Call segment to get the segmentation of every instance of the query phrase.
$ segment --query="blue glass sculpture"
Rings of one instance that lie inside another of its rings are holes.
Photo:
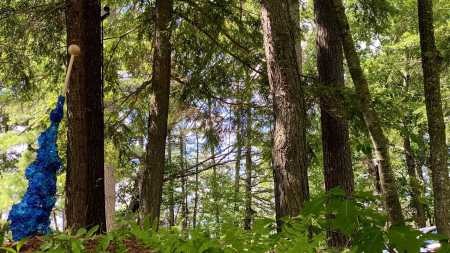
[[[51,125],[47,130],[40,134],[38,141],[39,147],[36,160],[29,165],[25,171],[25,175],[28,181],[28,188],[20,203],[13,205],[8,218],[10,230],[12,230],[13,240],[17,241],[29,236],[44,235],[50,232],[50,215],[56,201],[56,177],[57,173],[61,168],[61,161],[58,152],[56,143],[59,125],[63,117],[65,97],[59,95],[56,107],[50,114]]]

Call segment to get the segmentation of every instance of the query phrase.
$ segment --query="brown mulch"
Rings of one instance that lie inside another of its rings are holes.
[[[45,242],[43,237],[37,236],[29,239],[21,248],[20,253],[31,253],[39,250],[40,246]],[[146,248],[140,243],[136,240],[132,239],[124,239],[123,242],[127,249],[127,252],[134,253],[155,253],[155,251],[152,251]],[[95,253],[98,242],[97,240],[88,240],[85,244],[85,251],[91,253]],[[115,242],[111,242],[108,248],[107,247],[107,252],[115,253],[117,246]],[[8,243],[2,246],[5,247],[15,248],[16,243]],[[1,249],[0,253],[4,253]]]

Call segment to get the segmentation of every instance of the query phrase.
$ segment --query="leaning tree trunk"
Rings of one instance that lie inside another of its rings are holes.
[[[273,156],[276,190],[279,200],[279,205],[277,217],[293,217],[298,215],[309,195],[306,160],[305,117],[304,95],[301,85],[294,40],[289,10],[288,0],[262,0],[261,13],[265,51],[269,81],[271,88],[275,118],[273,150]]]
[[[354,184],[348,126],[345,116],[345,111],[343,102],[342,91],[345,85],[344,77],[342,43],[339,34],[339,28],[333,18],[333,7],[331,2],[327,0],[314,0],[314,6],[317,28],[316,42],[317,48],[317,66],[321,88],[324,91],[320,97],[322,143],[325,186],[326,191],[339,187],[349,195],[353,192]],[[348,246],[349,240],[343,234],[335,231],[329,231],[328,240],[328,246],[342,248]]]
[[[411,190],[411,205],[414,209],[414,219],[416,224],[419,228],[427,226],[426,225],[425,209],[424,206],[421,202],[421,185],[416,172],[416,162],[411,148],[410,137],[407,132],[403,138],[403,144],[405,156],[405,160],[407,168],[409,178],[409,182]]]
[[[371,138],[375,153],[379,166],[379,170],[381,185],[384,197],[385,207],[386,207],[389,219],[392,225],[403,224],[404,220],[401,207],[395,179],[391,166],[389,150],[389,142],[383,131],[379,118],[376,112],[373,108],[367,80],[361,66],[359,57],[355,47],[354,41],[352,36],[342,0],[332,0],[335,14],[336,22],[339,28],[340,34],[345,55],[350,74],[354,83],[358,99],[360,109]]]
[[[150,108],[148,123],[148,143],[146,149],[146,163],[143,177],[142,192],[141,194],[143,203],[142,214],[150,219],[154,226],[158,227],[159,223],[161,200],[162,196],[163,178],[165,163],[165,145],[167,133],[167,124],[169,103],[170,85],[171,59],[171,45],[170,40],[171,34],[171,30],[170,26],[171,22],[173,5],[172,0],[156,0],[156,7],[155,32],[153,66]]]
[[[450,190],[449,170],[447,161],[448,157],[448,151],[446,143],[445,130],[445,126],[442,107],[442,99],[440,89],[440,70],[441,66],[439,53],[436,47],[433,24],[432,0],[418,0],[418,8],[419,26],[424,88],[426,106],[428,123],[428,131],[430,138],[430,158],[429,165],[432,173],[431,177],[433,186],[435,219],[438,232],[446,235],[450,235],[449,218],[449,209],[450,202],[449,198]]]
[[[68,136],[66,182],[66,210],[67,226],[75,230],[81,227],[91,227],[99,225],[99,232],[106,232],[105,203],[104,180],[104,128],[101,67],[102,67],[102,43],[101,39],[100,0],[66,0],[67,30],[67,44],[78,44],[81,49],[81,54],[75,62],[71,77],[67,95],[68,113]]]
[[[245,169],[246,173],[245,194],[245,204],[244,227],[245,230],[251,230],[253,212],[252,205],[252,166],[253,168],[252,161],[252,153],[251,155],[252,149],[252,117],[251,108],[247,108],[246,119],[246,141],[245,152],[246,164]]]

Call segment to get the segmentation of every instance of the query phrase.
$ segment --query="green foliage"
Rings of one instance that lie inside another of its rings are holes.
[[[326,241],[327,231],[331,230],[343,232],[352,242],[351,247],[342,252],[364,253],[381,252],[388,248],[395,249],[399,252],[418,252],[425,240],[433,240],[442,241],[443,247],[440,252],[447,252],[448,246],[445,242],[446,238],[440,235],[422,234],[418,231],[406,226],[386,228],[386,217],[378,213],[374,208],[374,203],[377,199],[369,193],[356,193],[351,197],[346,196],[342,190],[334,189],[330,193],[320,195],[307,203],[301,215],[294,219],[285,220],[282,231],[277,234],[275,221],[271,219],[256,219],[251,230],[244,230],[231,223],[222,224],[220,235],[216,236],[209,233],[204,229],[196,229],[184,231],[176,227],[168,228],[161,228],[156,232],[147,221],[143,226],[123,221],[120,228],[103,235],[94,235],[98,227],[89,230],[81,229],[76,232],[56,233],[45,238],[39,252],[50,252],[54,253],[63,252],[80,253],[87,252],[86,243],[95,244],[95,252],[108,252],[109,246],[114,245],[116,252],[127,252],[127,247],[124,243],[125,239],[138,242],[146,248],[162,253],[231,253],[246,252],[253,253],[278,252],[288,253],[305,252],[336,252],[335,249],[328,248]],[[24,242],[20,242],[16,248],[22,246]],[[15,252],[13,248],[7,252]]]
[[[70,230],[65,233],[58,233],[45,237],[45,243],[41,247],[39,252],[60,253],[66,252],[69,253],[80,253],[85,252],[85,242],[91,239],[98,229],[98,225],[88,230],[84,228],[79,229],[76,233],[72,233]]]

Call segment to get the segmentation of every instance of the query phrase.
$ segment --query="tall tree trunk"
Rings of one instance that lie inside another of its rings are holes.
[[[245,196],[245,208],[244,229],[246,230],[251,230],[253,212],[252,205],[252,170],[253,172],[252,157],[252,115],[251,108],[247,108],[246,119],[246,145],[245,149],[246,167],[246,173]]]
[[[320,98],[322,140],[324,173],[325,187],[326,191],[339,187],[349,195],[353,192],[354,184],[348,126],[345,116],[345,111],[343,103],[342,90],[345,86],[343,64],[343,59],[342,44],[339,35],[339,27],[337,27],[335,20],[332,19],[334,10],[331,2],[327,0],[314,0],[314,6],[317,28],[316,42],[317,48],[317,67],[319,75],[319,80],[324,90]],[[341,248],[348,246],[349,240],[341,233],[334,231],[329,231],[328,246]]]
[[[392,225],[403,224],[404,220],[397,190],[395,178],[391,166],[389,150],[389,142],[382,129],[379,118],[376,112],[373,108],[367,80],[361,66],[359,57],[357,53],[346,15],[342,0],[332,0],[335,11],[335,16],[339,29],[342,43],[347,63],[356,91],[358,97],[359,107],[361,111],[372,141],[376,158],[378,162],[381,185],[384,197],[385,207],[386,207],[389,219]]]
[[[186,170],[185,157],[185,138],[184,134],[182,130],[180,130],[179,143],[180,141],[180,169],[183,173],[183,177],[181,178],[182,198],[182,218],[183,216],[182,225],[183,230],[186,230],[188,227],[188,205],[187,182],[187,178],[185,175]]]
[[[71,77],[67,95],[68,113],[68,136],[66,182],[66,210],[67,226],[75,230],[81,227],[92,227],[99,224],[99,232],[106,232],[104,177],[104,130],[102,80],[101,76],[102,54],[100,7],[100,0],[66,0],[67,32],[67,44],[78,44],[81,49],[81,54],[75,62]]]
[[[160,210],[162,194],[164,168],[165,162],[165,147],[167,132],[167,124],[169,103],[170,85],[171,61],[171,45],[170,41],[171,33],[171,22],[173,5],[172,0],[156,0],[156,7],[155,34],[152,79],[150,109],[148,123],[148,143],[146,149],[146,161],[141,194],[143,202],[143,215],[148,217],[156,228],[159,224]]]
[[[197,221],[198,205],[199,195],[198,197],[199,185],[199,174],[198,170],[199,158],[199,138],[197,130],[196,130],[195,134],[196,138],[196,158],[195,177],[195,190],[194,201],[193,220],[193,228],[195,229],[197,226]]]
[[[298,215],[309,195],[307,172],[305,117],[304,95],[301,86],[294,40],[289,11],[289,0],[262,0],[261,13],[265,51],[269,81],[271,88],[275,118],[273,152],[273,158],[275,174],[276,192],[279,198],[279,208],[278,217],[293,217]]]
[[[433,24],[433,19],[432,0],[418,0],[418,8],[419,26],[424,88],[426,106],[428,123],[428,131],[430,138],[430,158],[429,165],[432,173],[431,177],[433,186],[435,219],[438,232],[446,235],[450,235],[449,218],[450,218],[449,209],[450,202],[449,198],[450,190],[449,172],[447,160],[448,158],[448,149],[446,144],[445,129],[442,106],[442,100],[440,88],[440,76],[441,60],[435,44],[435,40]]]
[[[169,226],[175,226],[175,205],[174,194],[175,188],[174,183],[174,179],[170,179],[169,184]],[[170,132],[169,130],[167,139],[168,159],[168,165],[170,166],[171,172],[172,173],[173,173],[173,169],[172,164],[173,166],[172,159],[172,141],[171,130]]]
[[[239,213],[239,207],[240,199],[239,201],[240,181],[240,171],[241,165],[242,143],[242,138],[241,133],[242,129],[241,108],[240,106],[237,110],[236,115],[236,143],[237,149],[236,156],[234,185],[234,210],[237,216]]]
[[[407,168],[409,178],[409,182],[411,190],[411,205],[415,210],[414,218],[416,223],[419,228],[426,226],[426,221],[424,205],[420,202],[421,192],[421,185],[417,176],[416,171],[416,164],[414,156],[411,148],[410,137],[407,132],[404,137],[404,141],[403,143],[405,156],[405,160]]]

